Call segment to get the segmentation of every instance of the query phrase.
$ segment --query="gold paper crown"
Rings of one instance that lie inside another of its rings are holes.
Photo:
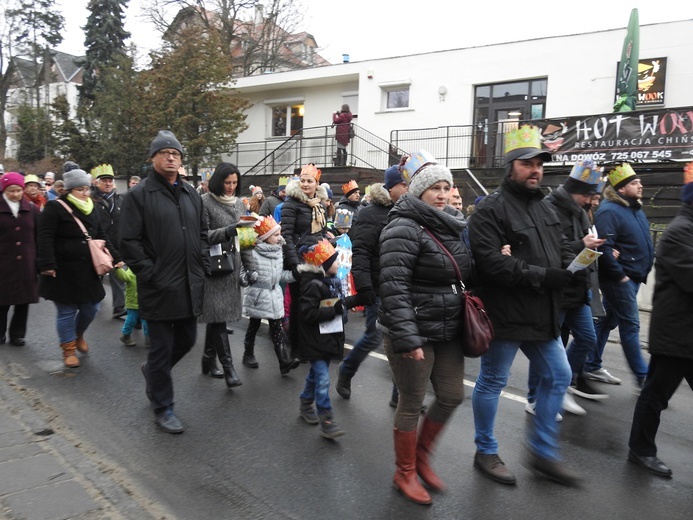
[[[315,245],[311,246],[309,250],[303,254],[304,261],[315,266],[321,266],[326,261],[333,256],[336,252],[335,248],[327,240],[323,239]]]
[[[636,174],[629,163],[623,163],[608,173],[608,177],[610,184],[616,189],[618,189],[617,186],[627,179],[631,177],[635,177]]]
[[[345,195],[349,194],[349,192],[359,189],[358,185],[355,180],[350,180],[350,181],[342,185],[342,190]]]
[[[531,125],[523,125],[518,128],[510,131],[505,134],[505,155],[517,149],[526,148],[530,148],[541,149],[541,132],[538,127]]]
[[[114,177],[113,167],[109,164],[103,164],[96,167],[91,170],[91,176],[95,179],[106,176]]]
[[[264,241],[266,239],[274,232],[279,229],[279,226],[272,216],[268,216],[264,217],[260,217],[256,224],[252,227],[259,237],[259,239]]]
[[[238,242],[239,240],[239,248],[242,250],[248,249],[254,247],[256,244],[258,236],[256,232],[252,228],[246,227],[236,227]]]
[[[31,174],[29,174],[24,177],[24,184],[33,183],[38,184],[40,187],[41,183],[41,182],[37,175]]]
[[[281,176],[283,177],[279,177],[278,182],[278,186],[286,186],[290,180],[290,177],[286,176]]]
[[[301,170],[301,175],[309,175],[315,178],[316,182],[319,182],[322,173],[320,169],[319,169],[313,164],[308,164],[303,166]]]
[[[684,178],[683,183],[686,184],[693,182],[693,161],[688,163],[687,163],[684,168]]]

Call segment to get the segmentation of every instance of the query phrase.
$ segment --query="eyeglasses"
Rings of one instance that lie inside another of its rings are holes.
[[[90,189],[90,187],[75,187],[77,188],[72,188],[71,191],[75,191],[82,192],[89,191]]]
[[[168,158],[166,157],[170,156],[174,158],[174,159],[178,159],[181,158],[181,153],[177,151],[173,150],[174,151],[163,150],[157,151],[157,155]]]

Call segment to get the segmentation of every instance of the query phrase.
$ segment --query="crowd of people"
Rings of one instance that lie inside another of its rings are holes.
[[[462,194],[449,169],[424,150],[407,156],[384,172],[383,182],[370,185],[364,198],[355,179],[344,183],[338,204],[315,163],[304,165],[296,177],[282,178],[267,199],[258,185],[244,198],[239,168],[230,163],[218,164],[201,193],[185,180],[184,149],[174,134],[163,129],[152,140],[149,151],[151,171],[143,180],[133,175],[123,196],[116,191],[113,168],[101,164],[87,173],[71,160],[65,163],[61,180],[11,172],[0,176],[0,265],[10,273],[0,289],[0,343],[24,346],[29,308],[40,296],[55,303],[58,341],[66,368],[76,368],[89,349],[86,335],[106,294],[103,280],[93,266],[89,240],[103,240],[114,261],[109,277],[114,319],[125,318],[120,339],[126,347],[136,346],[132,331],[142,328],[148,350],[141,369],[157,427],[166,433],[181,434],[185,428],[175,412],[172,369],[196,344],[198,324],[205,324],[201,374],[223,379],[229,389],[243,385],[233,363],[230,325],[246,316],[249,320],[243,343],[242,365],[258,369],[254,343],[263,319],[267,321],[281,376],[305,363],[309,366],[298,404],[299,416],[330,440],[346,433],[336,420],[330,398],[330,362],[339,359],[335,391],[344,400],[352,396],[351,382],[370,352],[383,345],[393,377],[395,488],[418,504],[431,504],[431,492],[447,488],[431,466],[434,447],[464,396],[464,359],[460,344],[466,290],[471,290],[484,301],[496,334],[482,360],[472,397],[476,450],[473,465],[483,475],[500,484],[515,485],[517,478],[501,459],[494,431],[500,397],[519,349],[530,360],[526,411],[534,416],[527,433],[527,465],[545,478],[570,486],[581,479],[562,462],[559,440],[561,412],[586,414],[574,397],[599,400],[609,397],[598,384],[622,384],[601,365],[608,334],[617,327],[639,397],[634,414],[627,458],[653,474],[669,478],[673,472],[658,458],[655,440],[661,413],[684,377],[693,389],[693,350],[690,346],[693,280],[693,168],[686,167],[680,212],[658,242],[656,256],[642,204],[642,182],[627,162],[607,172],[589,160],[576,162],[565,182],[546,197],[542,188],[543,164],[552,158],[542,147],[539,129],[525,125],[506,136],[505,175],[498,190],[474,200],[474,211],[465,215]],[[657,258],[648,369],[640,348],[637,294]],[[350,309],[363,307],[366,330],[344,358],[345,329]],[[351,266],[342,264],[339,251],[345,234],[353,245]],[[423,406],[430,381],[435,400]],[[347,105],[334,117],[337,125],[348,111]]]

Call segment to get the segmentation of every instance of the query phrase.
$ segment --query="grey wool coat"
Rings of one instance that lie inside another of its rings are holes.
[[[283,256],[282,245],[273,245],[258,241],[252,252],[255,268],[258,274],[257,281],[245,288],[243,300],[244,315],[251,318],[268,319],[279,319],[284,317],[284,295],[280,282],[289,283],[295,281],[291,271],[283,270]]]
[[[217,323],[238,321],[241,317],[242,303],[242,295],[240,281],[241,258],[239,252],[233,246],[234,272],[229,275],[205,278],[203,310],[198,319],[199,323]],[[208,225],[208,236],[210,247],[216,244],[222,244],[222,249],[230,252],[235,238],[227,238],[226,230],[227,226],[236,224],[245,212],[245,208],[241,200],[237,198],[234,205],[223,204],[215,199],[210,192],[202,196],[204,217]]]

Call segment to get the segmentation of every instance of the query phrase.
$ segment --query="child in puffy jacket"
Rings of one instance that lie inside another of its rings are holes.
[[[259,218],[253,229],[258,235],[256,245],[250,250],[242,251],[243,265],[240,282],[245,286],[243,298],[243,312],[249,319],[244,345],[243,365],[252,368],[257,368],[259,364],[254,355],[255,339],[263,318],[269,322],[270,333],[282,376],[300,365],[299,360],[290,356],[286,348],[282,326],[282,320],[285,311],[284,306],[283,283],[289,283],[294,281],[292,273],[283,269],[283,240],[280,227],[272,216]]]
[[[137,345],[131,337],[133,329],[140,320],[145,338],[145,345],[149,346],[150,342],[147,323],[145,319],[140,319],[138,302],[137,281],[134,272],[124,265],[114,270],[115,275],[117,279],[125,284],[126,307],[127,311],[126,318],[122,328],[120,340],[128,347],[133,347]]]

